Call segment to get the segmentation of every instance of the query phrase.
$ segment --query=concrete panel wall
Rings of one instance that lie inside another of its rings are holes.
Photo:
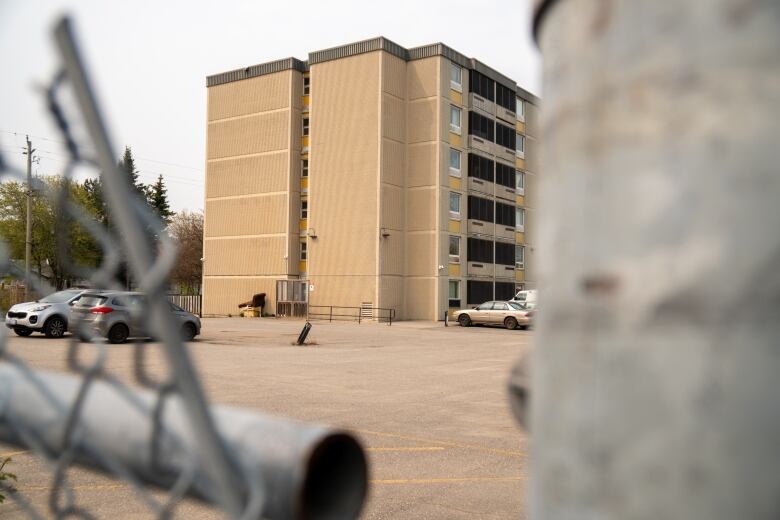
[[[208,166],[209,172],[206,181],[206,193],[209,198],[283,191],[287,188],[289,168],[288,159],[288,153],[284,150],[257,156],[231,158],[210,162]]]
[[[286,261],[284,257],[286,253],[286,237],[282,236],[244,237],[211,239],[206,240],[204,246],[206,257],[209,261],[204,262],[204,272],[206,276],[220,275],[226,273],[233,275],[274,275],[284,278],[286,274]]]
[[[238,303],[249,301],[254,294],[266,293],[266,313],[275,314],[275,286],[278,276],[262,276],[258,277],[246,276],[215,277],[209,276],[204,278],[203,293],[203,315],[208,316],[222,316],[230,314],[234,316],[239,315]]]
[[[382,100],[380,84],[381,52],[374,52],[316,64],[310,70],[312,86],[310,118],[311,128],[309,226],[315,230],[317,239],[309,239],[309,278],[316,287],[310,298],[313,303],[356,306],[368,301],[375,302],[377,298],[377,242],[379,238],[379,205],[380,127],[379,110]]]
[[[207,158],[212,159],[289,149],[290,117],[289,108],[276,111],[250,115],[236,119],[221,120],[209,123],[208,133]]]
[[[429,186],[435,184],[437,171],[437,158],[438,145],[432,141],[407,146],[407,166],[408,168],[407,181],[409,187]],[[465,153],[463,159],[464,163],[466,159]]]
[[[205,235],[207,237],[270,234],[287,234],[287,193],[262,195],[225,199],[206,200],[205,210],[209,220]]]
[[[214,86],[208,89],[208,102],[207,119],[211,121],[274,110],[290,106],[290,91],[293,71],[282,72]]]
[[[204,313],[212,315],[237,314],[237,303],[249,300],[256,292],[267,292],[268,312],[274,312],[275,280],[291,275],[291,229],[297,234],[297,227],[293,230],[289,208],[299,200],[291,195],[292,177],[300,147],[293,138],[299,131],[295,119],[300,117],[300,111],[291,109],[301,73],[286,71],[278,73],[215,86],[208,89],[207,153],[205,201],[204,280]]]

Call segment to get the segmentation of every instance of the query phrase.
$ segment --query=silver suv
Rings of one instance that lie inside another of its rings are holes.
[[[17,304],[11,307],[6,315],[5,322],[6,326],[14,331],[18,336],[29,336],[34,332],[41,332],[50,338],[61,338],[68,328],[69,305],[78,300],[86,289],[67,289],[49,295],[36,301]]]
[[[107,338],[110,343],[124,343],[129,337],[144,338],[151,338],[149,309],[146,295],[142,293],[117,291],[115,292],[86,292],[71,308],[71,321],[74,325],[74,330],[82,339],[87,340],[96,335]],[[176,318],[183,341],[190,341],[200,334],[201,324],[199,317],[169,302],[171,314]]]

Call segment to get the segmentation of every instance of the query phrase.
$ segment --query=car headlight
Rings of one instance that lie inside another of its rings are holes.
[[[40,305],[42,306],[38,306],[30,310],[32,311],[29,312],[39,312],[44,310],[50,307],[50,305]]]

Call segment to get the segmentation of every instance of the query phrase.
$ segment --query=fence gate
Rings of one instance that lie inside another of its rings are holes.
[[[276,315],[282,317],[307,317],[308,295],[308,282],[304,280],[278,280],[276,283]]]

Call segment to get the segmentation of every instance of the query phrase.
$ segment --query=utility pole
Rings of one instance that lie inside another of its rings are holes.
[[[26,136],[27,149],[26,153],[27,157],[27,195],[26,218],[25,260],[25,301],[29,300],[31,279],[30,270],[31,248],[32,244],[31,240],[32,230],[32,174],[31,170],[32,166],[32,153],[36,150],[32,146],[29,136]]]

